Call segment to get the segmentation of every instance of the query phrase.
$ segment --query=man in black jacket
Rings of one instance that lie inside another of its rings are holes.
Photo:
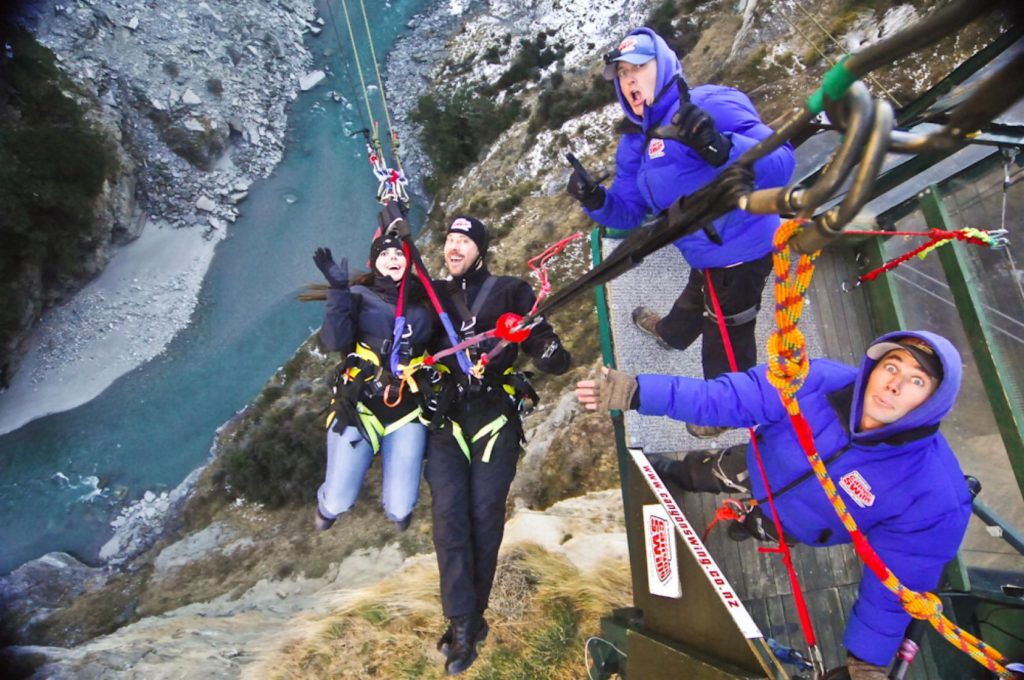
[[[447,412],[452,425],[430,435],[426,473],[432,496],[433,536],[439,567],[442,608],[450,623],[437,646],[447,656],[446,670],[449,675],[461,674],[477,657],[476,645],[485,639],[489,628],[482,614],[487,607],[503,533],[508,492],[516,471],[523,433],[518,408],[529,387],[513,369],[519,346],[510,343],[491,358],[481,378],[466,375],[451,361],[451,370],[459,385],[458,395]],[[442,303],[462,339],[494,329],[500,316],[508,312],[526,316],[536,300],[531,286],[520,278],[491,275],[484,262],[489,240],[484,225],[472,217],[457,217],[448,229],[443,252],[450,277],[438,287]],[[521,345],[539,370],[556,375],[568,371],[572,359],[549,324],[541,321]],[[499,343],[492,338],[469,349],[473,363]]]

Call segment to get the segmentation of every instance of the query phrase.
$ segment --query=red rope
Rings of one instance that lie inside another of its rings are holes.
[[[551,286],[546,265],[549,259],[563,250],[571,242],[583,236],[583,232],[577,232],[548,247],[540,254],[528,260],[527,265],[538,277],[540,284],[540,289],[529,315],[532,316],[538,308],[540,303],[551,291]],[[540,266],[535,266],[536,262]]]
[[[763,463],[754,428],[750,427],[748,431],[761,477],[764,484],[768,503],[779,540],[779,548],[758,547],[759,552],[780,554],[788,573],[796,606],[805,640],[809,648],[816,648],[816,636],[797,573],[793,564],[790,549],[785,540],[782,524],[775,505],[773,495]],[[712,283],[710,269],[705,269],[706,284],[731,369],[734,373],[738,371],[734,352],[717,295]],[[804,421],[804,426],[810,435],[810,430]]]
[[[977,245],[987,246],[991,244],[980,238],[967,234],[963,230],[953,231],[945,231],[937,229],[931,229],[926,232],[899,232],[860,230],[844,230],[843,235],[890,236],[927,237],[928,241],[910,251],[887,262],[880,267],[859,277],[858,283],[874,280],[878,276],[891,270],[921,253],[945,242],[954,239]]]

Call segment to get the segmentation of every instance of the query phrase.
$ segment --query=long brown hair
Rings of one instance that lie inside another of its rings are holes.
[[[297,299],[304,302],[315,301],[326,301],[329,285],[325,283],[306,283],[303,291],[297,295]],[[406,285],[406,299],[408,304],[420,304],[427,299],[426,291],[420,280],[411,275]],[[359,274],[352,278],[349,285],[361,285],[367,287],[372,287],[376,275],[371,271]]]

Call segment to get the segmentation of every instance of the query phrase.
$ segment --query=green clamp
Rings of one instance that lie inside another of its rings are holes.
[[[823,78],[821,87],[810,96],[807,103],[808,108],[813,115],[820,113],[824,107],[825,96],[832,101],[837,101],[842,98],[851,85],[857,80],[856,75],[847,69],[845,65],[849,57],[845,56],[836,65],[827,72]]]

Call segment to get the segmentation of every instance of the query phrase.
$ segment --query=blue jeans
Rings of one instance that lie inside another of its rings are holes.
[[[423,424],[414,421],[383,437],[380,445],[383,467],[383,504],[386,515],[393,522],[400,522],[411,514],[418,500],[421,469],[425,451],[427,429]],[[357,500],[366,474],[374,457],[371,445],[354,426],[349,426],[340,435],[330,428],[327,433],[327,468],[325,481],[318,490],[319,513],[326,519],[333,519],[350,509]]]

